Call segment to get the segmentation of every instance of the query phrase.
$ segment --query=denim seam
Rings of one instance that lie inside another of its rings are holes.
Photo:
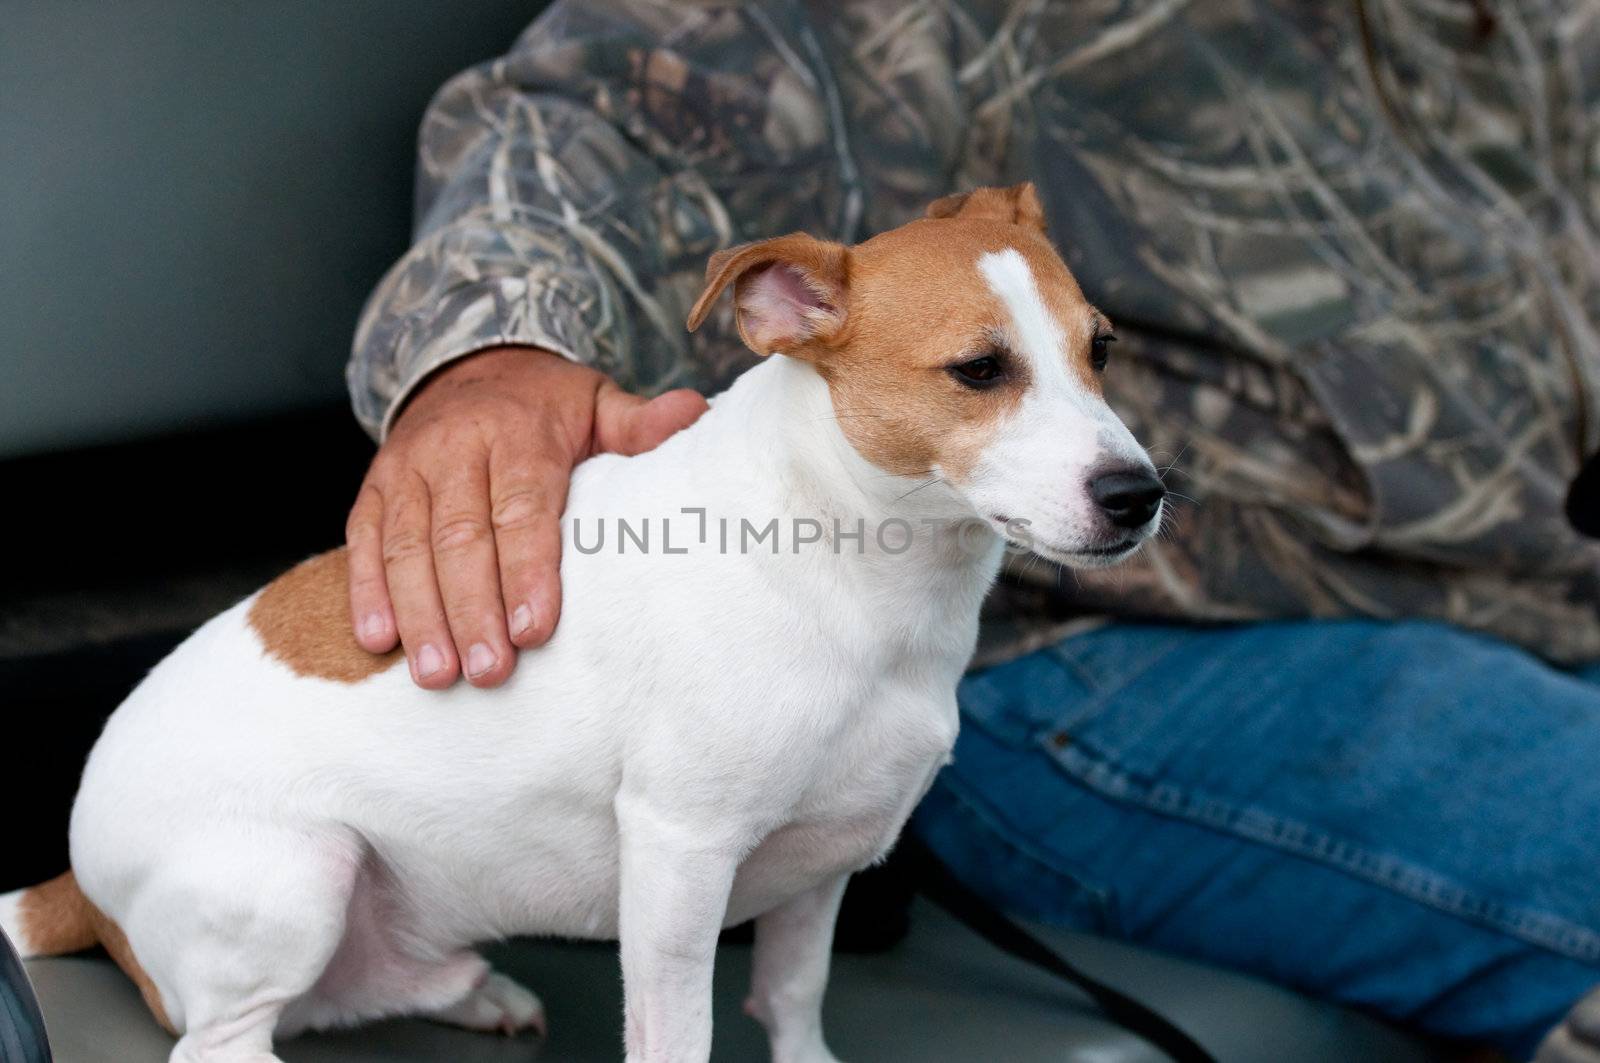
[[[1019,833],[1007,825],[1003,815],[989,806],[974,794],[955,771],[948,769],[941,774],[941,780],[950,796],[965,812],[980,823],[990,836],[1017,855],[1054,876],[1068,882],[1091,902],[1106,932],[1120,933],[1120,920],[1116,918],[1114,901],[1108,891],[1090,884],[1083,876],[1062,867],[1048,855],[1019,840]]]
[[[1069,672],[1084,689],[1079,711],[1074,714],[1070,726],[1080,726],[1099,715],[1124,689],[1161,663],[1181,646],[1178,639],[1168,639],[1162,648],[1146,657],[1138,667],[1129,672],[1110,677],[1086,666],[1063,646],[1068,640],[1043,646],[1040,650]],[[994,724],[987,703],[985,712],[970,711],[972,698],[969,694],[961,700],[963,726],[974,726],[999,743],[1011,749],[1027,748],[1036,741],[1041,729],[1051,726],[1038,720],[1017,719],[1015,728]],[[989,675],[1005,667],[1001,665],[975,671],[968,676],[969,681],[986,682]],[[983,699],[986,703],[992,700],[992,696]]]
[[[1016,727],[1009,730],[1002,726],[991,723],[991,719],[988,712],[973,712],[970,708],[972,700],[971,696],[962,697],[958,690],[958,698],[962,728],[972,726],[1003,746],[1011,749],[1026,748],[1034,739],[1038,730],[1038,725],[1020,721]]]
[[[1064,646],[1067,639],[1045,647],[1045,651],[1072,672],[1088,690],[1088,710],[1079,718],[1091,718],[1113,697],[1121,693],[1159,665],[1180,648],[1180,640],[1169,637],[1155,652],[1143,651],[1137,666],[1128,671],[1108,675],[1087,665]]]
[[[1304,824],[1254,808],[1191,792],[1169,783],[1149,783],[1093,757],[1074,743],[1057,749],[1041,741],[1042,751],[1072,777],[1104,797],[1280,850],[1333,868],[1460,919],[1487,927],[1579,962],[1600,964],[1600,933],[1557,916],[1492,901],[1435,872],[1401,858],[1375,852]]]

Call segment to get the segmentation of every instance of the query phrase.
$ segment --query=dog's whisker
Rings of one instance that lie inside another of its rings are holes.
[[[846,419],[869,418],[884,420],[889,419],[892,415],[885,413],[878,413],[867,411],[855,411],[847,413],[835,413],[823,415],[812,419],[811,423],[831,420],[835,422]]]
[[[1178,462],[1186,453],[1189,448],[1189,443],[1186,442],[1174,458],[1158,471],[1158,477],[1164,480],[1167,474],[1172,471]]]
[[[920,491],[937,484],[945,482],[943,477],[936,477],[920,485],[903,494],[894,500],[897,502],[901,501]]]

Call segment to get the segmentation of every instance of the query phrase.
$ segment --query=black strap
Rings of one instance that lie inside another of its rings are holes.
[[[998,949],[1053,974],[1078,988],[1092,999],[1107,1018],[1160,1049],[1176,1063],[1218,1063],[1214,1057],[1174,1023],[1146,1005],[1077,968],[1050,947],[1005,916],[954,877],[928,849],[914,838],[904,837],[900,846],[914,872],[918,888],[925,896]]]
[[[1600,451],[1588,459],[1570,486],[1566,504],[1567,515],[1574,527],[1587,537],[1600,538]]]

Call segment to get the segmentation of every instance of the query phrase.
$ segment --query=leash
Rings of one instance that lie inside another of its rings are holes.
[[[1169,1019],[1148,1006],[1076,967],[1046,944],[1003,914],[958,880],[924,844],[909,835],[902,838],[900,844],[921,893],[997,949],[1060,978],[1089,996],[1108,1019],[1161,1050],[1176,1063],[1217,1063],[1215,1057]]]
[[[1600,451],[1589,457],[1570,486],[1566,504],[1566,512],[1570,521],[1579,532],[1592,538],[1600,538]]]

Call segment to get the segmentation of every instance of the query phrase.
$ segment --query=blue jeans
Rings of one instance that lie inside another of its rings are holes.
[[[1433,623],[1281,622],[1220,628],[1116,624],[967,677],[959,690],[964,725],[954,756],[914,818],[914,830],[969,884],[1017,915],[1105,934],[1242,970],[1436,1034],[1489,1041],[1523,1059],[1576,999],[1600,982],[1600,667],[1565,674],[1504,643]]]

